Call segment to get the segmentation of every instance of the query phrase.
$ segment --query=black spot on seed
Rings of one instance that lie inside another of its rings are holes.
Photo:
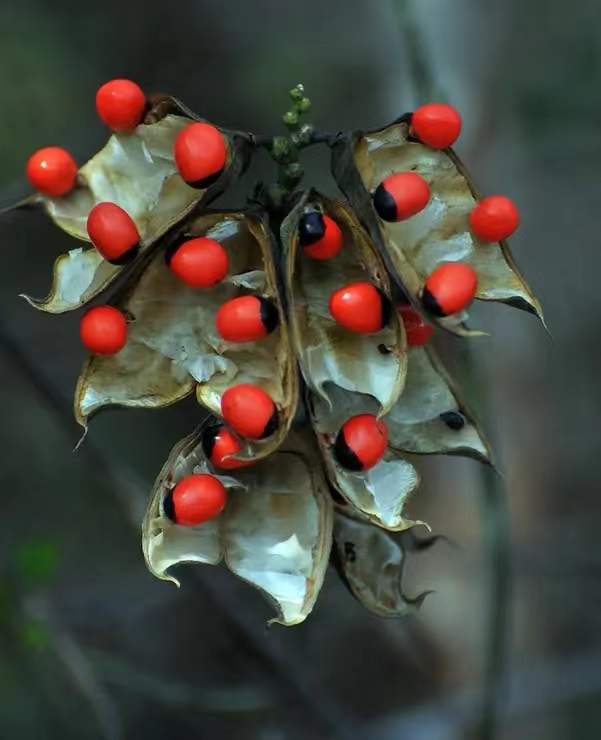
[[[395,200],[382,184],[380,184],[375,191],[373,197],[373,201],[375,209],[379,216],[385,221],[392,222],[396,221],[397,217],[397,209]]]
[[[334,454],[337,461],[344,468],[353,471],[361,471],[363,468],[363,464],[356,455],[349,447],[344,436],[343,430],[340,430],[337,436],[334,446]]]
[[[325,231],[325,225],[323,215],[317,211],[313,211],[302,215],[300,219],[298,228],[300,245],[304,247],[309,246],[323,238]]]
[[[270,333],[278,326],[279,320],[279,313],[274,303],[268,299],[260,298],[260,319],[267,332]]]
[[[441,317],[445,316],[444,312],[438,303],[436,299],[430,292],[427,288],[424,288],[421,299],[422,304],[425,310],[431,314]]]

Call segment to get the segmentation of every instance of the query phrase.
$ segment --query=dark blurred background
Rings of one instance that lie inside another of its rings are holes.
[[[472,319],[492,335],[472,342],[445,341],[445,355],[495,443],[504,478],[493,480],[475,463],[458,459],[418,460],[425,484],[409,510],[451,540],[411,555],[407,588],[411,594],[433,588],[418,617],[387,622],[367,614],[331,572],[312,616],[298,628],[264,628],[271,610],[258,594],[219,569],[187,568],[181,590],[153,579],[143,565],[138,524],[146,495],[171,446],[194,427],[200,413],[192,400],[161,412],[108,412],[95,419],[87,442],[76,456],[71,451],[80,433],[70,414],[71,397],[83,354],[77,336],[78,315],[54,317],[35,312],[17,294],[46,294],[54,258],[72,245],[42,214],[14,215],[0,222],[3,265],[0,275],[0,385],[3,523],[0,541],[0,737],[21,739],[220,738],[275,740],[342,738],[441,740],[485,736],[479,720],[491,666],[499,665],[499,637],[506,633],[506,680],[498,681],[496,737],[523,740],[601,737],[601,486],[599,332],[601,322],[599,214],[601,201],[601,6],[598,1],[443,0],[191,2],[2,0],[0,4],[0,188],[3,202],[24,189],[23,166],[30,152],[46,144],[65,145],[83,162],[107,138],[92,105],[97,85],[114,76],[129,76],[147,89],[173,93],[202,115],[227,127],[276,134],[291,85],[304,82],[319,129],[331,130],[380,126],[433,95],[458,106],[466,124],[457,149],[482,192],[504,192],[519,202],[524,222],[511,245],[546,310],[551,339],[533,317],[504,306],[477,306]],[[511,519],[511,590],[505,590],[499,551],[493,551],[482,504],[504,487]],[[307,151],[308,180],[334,194],[325,149]],[[258,177],[269,177],[271,164],[262,157],[223,203],[237,206]]]

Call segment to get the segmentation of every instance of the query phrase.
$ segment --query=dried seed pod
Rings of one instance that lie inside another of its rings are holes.
[[[103,148],[79,170],[77,186],[65,196],[53,198],[37,194],[19,203],[17,207],[41,204],[57,225],[75,238],[89,242],[86,226],[87,217],[94,205],[100,202],[111,202],[123,208],[132,218],[140,235],[140,249],[144,251],[197,206],[206,206],[225,189],[246,167],[250,151],[250,137],[241,133],[222,130],[228,149],[226,165],[223,173],[214,185],[204,190],[195,189],[186,184],[178,173],[172,151],[175,138],[196,116],[172,99],[167,99],[170,112],[165,116],[165,99],[161,99],[153,118],[151,110],[144,123],[127,133],[114,133]],[[80,248],[60,256],[55,263],[52,289],[45,299],[35,299],[24,296],[34,307],[52,313],[60,313],[79,308],[107,287],[120,270],[120,266],[108,264],[96,250]]]
[[[198,401],[219,416],[221,396],[228,387],[245,382],[258,384],[272,397],[278,409],[279,425],[276,433],[264,440],[245,443],[240,459],[252,459],[263,456],[274,450],[285,436],[295,412],[297,400],[297,373],[277,288],[269,231],[259,215],[235,212],[205,214],[186,227],[188,236],[205,236],[220,243],[227,250],[230,269],[228,276],[214,288],[203,290],[188,287],[180,281],[166,265],[162,249],[139,263],[131,281],[116,298],[117,306],[130,317],[128,343],[120,353],[111,357],[92,357],[85,364],[78,383],[75,399],[75,416],[85,428],[88,416],[108,405],[157,408],[176,402],[197,389]],[[280,320],[278,328],[256,344],[236,344],[225,342],[219,335],[215,326],[215,316],[222,303],[248,290],[269,299],[278,310]]]
[[[193,473],[207,472],[207,463],[203,449],[202,429],[179,442],[173,449],[155,483],[143,524],[143,550],[148,568],[158,578],[179,583],[167,570],[181,563],[223,564],[232,572],[261,591],[278,611],[275,621],[287,626],[302,622],[312,610],[322,584],[330,556],[333,511],[331,500],[315,448],[292,433],[283,449],[252,467],[235,471],[235,476],[217,476],[227,490],[228,502],[220,516],[195,527],[177,527],[165,513],[163,501],[181,479]]]
[[[401,544],[385,532],[349,511],[349,506],[336,506],[334,514],[334,542],[332,552],[333,562],[343,580],[355,598],[370,611],[381,617],[399,617],[414,613],[419,609],[427,594],[426,592],[413,599],[405,595],[402,584],[406,554]]]
[[[462,163],[451,149],[437,150],[428,147],[410,137],[410,116],[381,130],[339,137],[333,145],[332,170],[339,185],[368,229],[386,264],[414,305],[419,308],[419,297],[426,278],[441,262],[458,261],[468,262],[476,271],[478,278],[477,299],[504,302],[535,314],[542,320],[542,311],[540,305],[516,267],[506,242],[496,245],[483,243],[474,236],[469,227],[469,216],[479,197]],[[390,223],[379,218],[373,205],[371,195],[385,178],[396,172],[413,172],[420,175],[429,185],[431,196],[426,208],[406,220]],[[440,325],[457,333],[466,333],[459,324],[460,317],[454,321],[436,319]]]
[[[335,449],[337,434],[348,418],[360,414],[375,414],[379,406],[373,397],[347,391],[335,386],[329,386],[326,391],[332,406],[321,397],[308,392],[307,403],[330,483],[350,505],[374,524],[391,531],[400,531],[422,523],[404,517],[404,508],[409,496],[419,486],[419,476],[415,468],[396,451],[389,448],[381,461],[368,470],[354,472],[344,467],[338,462]]]
[[[380,413],[385,413],[394,403],[402,390],[406,369],[406,341],[402,323],[395,311],[380,332],[366,334],[354,333],[333,321],[328,305],[331,296],[339,288],[356,281],[370,281],[385,296],[390,297],[390,287],[385,268],[366,233],[347,204],[329,199],[310,191],[305,194],[283,223],[281,233],[285,257],[285,281],[289,307],[291,335],[305,381],[314,392],[327,399],[326,385],[330,383],[354,392],[369,394],[378,400]],[[321,210],[336,222],[342,231],[343,245],[337,255],[325,261],[315,260],[304,254],[299,244],[298,226],[303,213]]]
[[[388,427],[390,447],[400,452],[411,453],[464,455],[487,463],[491,462],[491,451],[488,442],[454,386],[433,348],[429,346],[410,347],[406,385],[402,395],[385,418]]]

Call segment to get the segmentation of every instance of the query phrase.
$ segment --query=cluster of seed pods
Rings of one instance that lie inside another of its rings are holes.
[[[203,447],[208,458],[217,469],[230,470],[251,464],[234,456],[242,450],[241,439],[260,440],[272,435],[278,427],[278,413],[272,398],[257,385],[242,383],[228,388],[221,397],[221,414],[224,424],[208,428],[203,435]],[[179,132],[174,143],[174,159],[181,178],[192,187],[205,188],[218,179],[227,162],[227,144],[219,129],[205,122],[192,122]],[[329,311],[333,320],[347,331],[362,334],[379,333],[388,323],[393,309],[388,298],[372,283],[364,281],[339,286],[329,297]],[[181,241],[166,250],[165,266],[188,287],[208,291],[228,276],[229,261],[226,249],[217,241],[203,236]],[[278,327],[278,309],[270,300],[254,295],[244,295],[225,302],[215,314],[215,329],[223,341],[236,343],[259,342]],[[87,233],[98,252],[110,263],[120,265],[130,262],[138,252],[140,239],[136,225],[128,213],[114,202],[97,202],[87,218]],[[462,313],[473,300],[477,291],[477,275],[470,265],[460,262],[447,262],[438,266],[425,280],[420,297],[425,314],[440,317]],[[338,464],[350,471],[366,471],[381,460],[389,443],[386,422],[369,413],[348,418],[339,431],[333,448]],[[179,481],[164,503],[165,512],[177,525],[195,526],[220,514],[226,503],[226,491],[220,480],[208,474],[193,474]],[[415,171],[399,171],[386,176],[372,192],[374,210],[384,222],[397,222],[413,218],[427,206],[431,198],[428,182]],[[147,106],[145,94],[136,83],[119,78],[103,85],[96,94],[98,116],[115,132],[133,131],[143,119]],[[66,150],[52,146],[33,153],[27,164],[27,175],[33,187],[51,198],[65,195],[77,185],[77,163]],[[80,323],[81,341],[91,353],[109,355],[121,351],[127,342],[127,319],[121,311],[106,304],[87,310]],[[299,221],[298,232],[303,258],[322,262],[324,271],[343,248],[343,231],[333,218],[312,208]],[[477,240],[492,244],[508,238],[519,225],[519,212],[511,200],[498,194],[479,200],[469,215],[469,226]],[[410,136],[435,150],[452,146],[461,132],[461,117],[450,105],[428,104],[416,109],[411,118]],[[431,339],[434,328],[407,304],[396,307],[402,317],[409,346],[422,346]]]

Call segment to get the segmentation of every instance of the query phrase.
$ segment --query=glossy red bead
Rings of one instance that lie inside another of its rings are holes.
[[[452,146],[461,133],[462,120],[457,110],[448,104],[430,103],[421,106],[412,114],[411,123],[411,130],[415,137],[428,146],[437,149],[441,149]]]
[[[197,526],[218,516],[223,510],[227,502],[227,492],[220,480],[210,474],[194,474],[183,478],[165,498],[163,506],[166,515],[178,525],[187,526]]]
[[[62,148],[53,146],[40,149],[31,155],[26,166],[26,174],[31,185],[43,194],[52,197],[58,197],[66,194],[75,186],[78,170],[76,162],[69,152]]]
[[[128,331],[126,319],[122,312],[111,306],[105,305],[91,308],[83,316],[80,323],[80,338],[85,347],[93,353],[101,355],[113,355],[120,351],[126,344]]]
[[[317,211],[311,211],[302,215],[299,224],[299,242],[303,249],[303,253],[314,260],[328,260],[338,255],[343,245],[343,234],[337,223],[330,217]]]
[[[129,79],[113,79],[102,85],[96,93],[96,109],[99,116],[106,125],[116,132],[124,132],[133,130],[141,123],[146,106],[146,97],[139,85]]]
[[[426,280],[422,296],[422,302],[426,310],[435,315],[446,316],[457,313],[465,309],[475,297],[477,289],[477,274],[470,265],[460,262],[450,262],[442,264],[434,270]]]
[[[423,346],[429,342],[434,332],[433,326],[425,321],[421,315],[410,306],[401,306],[399,310],[404,326],[406,333],[408,346],[413,347]]]
[[[123,264],[135,256],[139,242],[139,235],[135,223],[126,211],[114,203],[108,202],[102,202],[94,206],[88,215],[87,224],[87,231],[91,241],[103,257],[108,261],[114,264]]]
[[[176,138],[174,146],[174,156],[177,167],[182,178],[193,187],[203,188],[207,187],[218,178],[226,164],[227,152],[226,142],[220,131],[209,123],[197,122],[190,124],[180,132]]]
[[[382,458],[388,444],[388,430],[384,421],[371,414],[361,414],[350,418],[343,425],[337,437],[334,450],[335,455],[340,465],[348,469],[357,471],[366,470],[376,465]]]
[[[210,288],[221,282],[227,274],[229,267],[229,258],[226,250],[218,241],[205,237],[197,237],[183,242],[176,247],[174,251],[167,255],[167,260],[170,268],[178,278],[192,288]]]
[[[275,405],[272,399],[263,389],[256,385],[246,383],[233,386],[224,392],[221,399],[221,413],[224,420],[233,430],[244,437],[252,439],[261,439],[271,435],[277,427],[277,413]]]
[[[231,470],[249,466],[250,462],[236,459],[233,457],[240,452],[241,448],[240,442],[234,434],[225,426],[213,426],[206,429],[202,437],[203,450],[210,461],[215,467],[226,470]]]
[[[430,191],[428,183],[417,172],[402,172],[392,174],[384,179],[374,192],[373,200],[376,211],[383,220],[390,222],[402,221],[418,213],[426,207],[430,198]]]
[[[518,228],[520,221],[519,210],[512,200],[502,195],[493,195],[483,199],[475,205],[469,216],[470,227],[474,235],[482,242],[498,242],[508,238]]]
[[[329,310],[335,321],[348,330],[359,333],[371,333],[380,331],[387,322],[388,316],[388,300],[375,286],[367,282],[354,282],[339,289],[332,294],[329,301]]]
[[[279,318],[277,309],[271,300],[251,295],[247,295],[232,299],[223,304],[217,312],[215,322],[217,331],[224,340],[231,342],[248,342],[258,340],[266,336],[277,327]]]

